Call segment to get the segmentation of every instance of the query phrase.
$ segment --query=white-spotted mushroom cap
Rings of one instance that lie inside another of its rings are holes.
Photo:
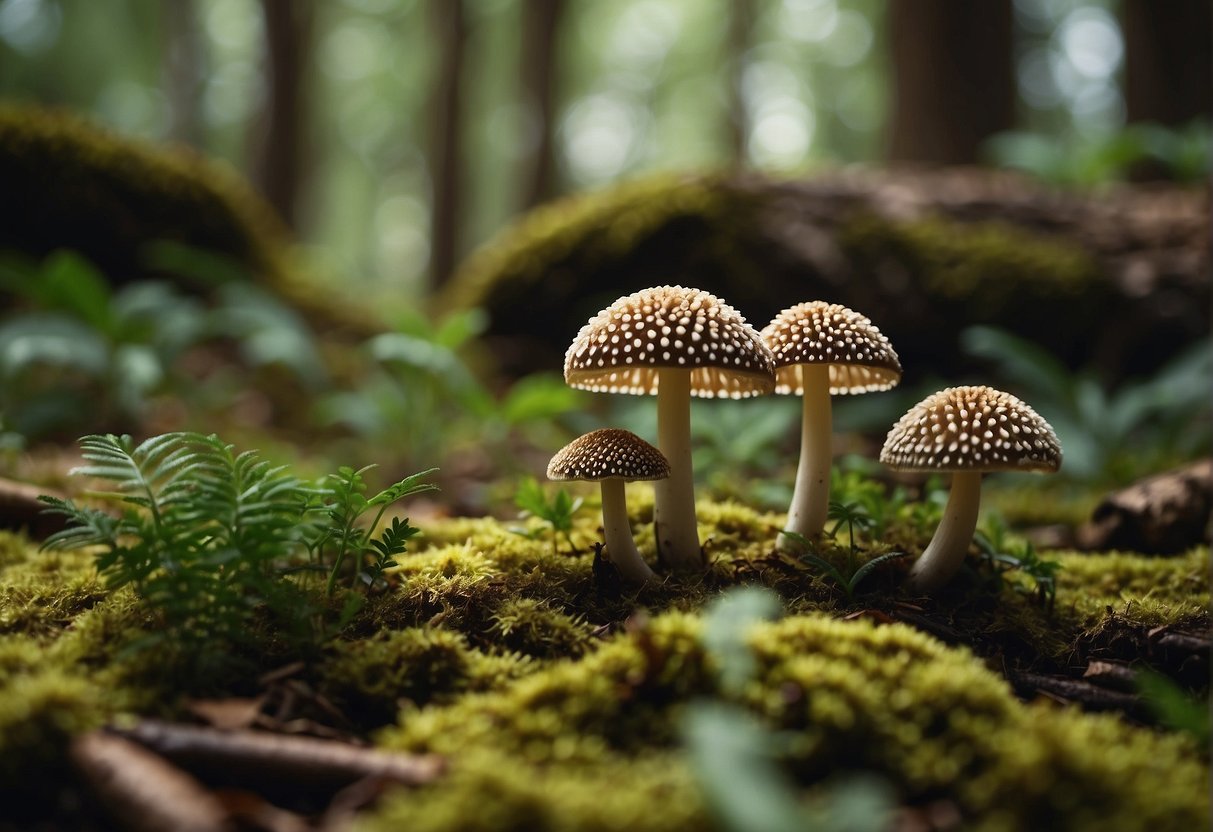
[[[659,286],[622,297],[594,316],[580,331],[565,355],[564,374],[568,385],[589,391],[652,395],[657,391],[660,368],[690,368],[690,383],[692,396],[743,398],[772,392],[774,380],[772,358],[756,332],[735,309],[708,292],[676,286]]]
[[[880,455],[880,461],[897,470],[920,471],[1030,471],[1053,472],[1061,466],[1062,450],[1053,428],[1028,405],[1013,395],[984,386],[966,386],[946,389],[929,396],[906,413],[889,432]]]
[[[657,480],[667,478],[671,472],[667,460],[659,450],[632,432],[622,429],[608,428],[593,431],[574,440],[554,455],[547,468],[547,478],[556,481],[574,480],[583,481],[599,481],[609,479],[621,479],[625,481]]]
[[[804,364],[824,364],[829,366],[830,393],[834,395],[869,392],[889,389],[898,383],[902,374],[899,358],[885,335],[866,317],[844,306],[811,300],[783,310],[761,331],[761,337],[774,356],[777,394],[803,394],[803,386],[798,366]]]

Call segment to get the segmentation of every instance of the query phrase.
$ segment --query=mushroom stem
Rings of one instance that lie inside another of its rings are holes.
[[[660,368],[657,393],[658,417],[658,447],[670,464],[670,477],[654,482],[656,541],[661,560],[675,570],[701,570],[704,564],[698,536],[690,442],[690,369]]]
[[[625,484],[621,478],[603,479],[601,486],[603,525],[606,546],[605,558],[614,565],[624,579],[631,583],[642,584],[653,578],[654,574],[641,556],[634,542],[626,510]]]
[[[800,369],[803,391],[801,450],[794,491],[785,528],[811,540],[822,534],[827,517],[832,457],[832,417],[829,384],[829,366],[824,364],[801,364]],[[776,541],[777,549],[794,551],[797,543],[781,532]]]
[[[909,585],[912,589],[923,592],[930,592],[945,584],[958,569],[963,562],[974,534],[980,502],[981,471],[958,471],[953,474],[951,489],[943,518],[930,543],[912,568],[909,578]]]

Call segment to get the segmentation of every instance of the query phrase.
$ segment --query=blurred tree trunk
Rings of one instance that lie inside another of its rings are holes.
[[[749,122],[743,87],[743,77],[745,66],[745,56],[751,44],[755,12],[753,0],[735,0],[730,6],[731,11],[727,35],[728,107],[728,133],[730,160],[733,166],[739,168],[745,164]]]
[[[897,160],[951,164],[976,163],[982,143],[990,136],[1013,127],[1016,95],[1013,64],[1011,0],[896,0],[887,7],[894,91],[888,157]]]
[[[557,34],[565,5],[564,0],[528,0],[522,4],[522,35],[521,80],[523,99],[526,112],[525,137],[531,146],[529,179],[524,188],[523,209],[528,209],[550,198],[555,193],[555,133]]]
[[[1213,79],[1213,4],[1208,0],[1124,0],[1121,6],[1121,21],[1126,50],[1125,87],[1128,122],[1151,121],[1167,125],[1180,125],[1213,112],[1213,98],[1210,94],[1210,83]]]
[[[432,90],[431,107],[430,171],[432,183],[431,254],[431,283],[435,289],[448,281],[456,265],[459,253],[460,229],[459,219],[462,208],[463,161],[461,151],[464,55],[467,37],[465,0],[431,0],[429,9],[439,50],[439,66]]]
[[[199,114],[203,57],[199,33],[199,23],[196,0],[177,0],[162,5],[165,43],[164,54],[165,93],[169,107],[169,120],[168,135],[172,140],[199,147],[201,140],[201,122]]]
[[[301,184],[304,131],[304,78],[310,47],[314,7],[310,0],[262,0],[265,43],[266,78],[265,97],[261,117],[255,127],[253,162],[253,180],[261,192],[289,227],[295,227],[297,199]]]

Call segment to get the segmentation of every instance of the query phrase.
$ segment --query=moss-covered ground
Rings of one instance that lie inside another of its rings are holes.
[[[965,829],[1188,830],[1208,824],[1208,749],[1139,713],[1095,713],[1045,697],[1019,699],[1007,679],[1025,673],[1080,677],[1090,657],[1117,659],[1183,680],[1193,694],[1207,693],[1207,680],[1191,681],[1160,652],[1147,649],[1152,632],[1208,632],[1208,549],[1166,559],[1119,553],[1047,552],[1062,564],[1053,605],[1041,604],[1027,578],[996,576],[976,559],[947,592],[933,599],[911,597],[898,588],[905,561],[888,561],[850,599],[831,579],[771,546],[783,518],[734,503],[700,502],[700,522],[710,566],[703,575],[670,578],[639,591],[625,589],[593,563],[599,525],[592,509],[580,511],[572,536],[577,553],[541,534],[529,540],[495,519],[449,519],[424,522],[426,535],[342,635],[304,656],[287,653],[269,632],[257,634],[221,667],[198,667],[167,644],[136,650],[139,634],[156,628],[156,619],[128,589],[109,590],[98,579],[89,553],[46,553],[20,535],[0,535],[0,802],[19,820],[76,828],[81,798],[63,755],[69,737],[125,714],[183,717],[191,698],[256,695],[260,674],[302,659],[297,678],[326,706],[305,716],[389,748],[436,752],[449,758],[449,773],[429,787],[390,793],[357,821],[360,829],[464,830],[495,829],[708,829],[710,813],[678,730],[689,704],[712,698],[743,707],[786,740],[779,763],[810,802],[839,779],[862,771],[886,782],[903,808],[949,804]],[[705,605],[737,583],[769,587],[783,600],[784,616],[746,631],[757,671],[742,688],[723,688],[702,638]],[[651,504],[640,488],[630,493],[638,545],[652,559]],[[922,530],[894,522],[882,538],[912,548],[925,542]],[[822,553],[842,565],[850,549],[837,540]],[[860,540],[859,561],[888,547]]]

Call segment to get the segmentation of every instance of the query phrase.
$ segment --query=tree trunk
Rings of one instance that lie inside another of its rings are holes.
[[[199,35],[200,24],[195,0],[178,0],[162,5],[165,42],[164,62],[165,93],[169,107],[168,137],[175,141],[195,146],[200,146],[201,124],[198,105],[200,100],[203,56]]]
[[[254,170],[254,179],[260,191],[288,226],[296,225],[296,205],[302,171],[304,106],[303,82],[309,49],[314,6],[307,0],[262,0],[266,53],[266,99],[257,132]]]
[[[914,0],[889,3],[888,20],[894,90],[890,132],[889,157],[894,160],[949,164],[976,163],[984,140],[1014,126],[1015,89],[1012,44],[1012,13],[1010,0]]]
[[[531,155],[528,180],[524,187],[522,209],[526,210],[549,199],[555,191],[555,158],[556,56],[557,34],[565,5],[564,0],[529,0],[522,4],[522,35],[521,80],[523,99],[527,120],[524,129],[531,144]]]
[[[435,34],[440,50],[438,73],[432,88],[431,108],[433,129],[430,148],[430,168],[433,192],[431,227],[431,280],[434,287],[442,286],[449,280],[459,257],[460,228],[459,219],[462,209],[463,161],[461,151],[464,52],[467,38],[465,7],[463,0],[431,0],[430,9]]]
[[[745,66],[745,56],[751,42],[755,12],[753,0],[735,0],[730,6],[731,11],[727,37],[727,63],[728,79],[727,100],[728,138],[731,164],[736,168],[743,167],[747,158],[747,141],[750,127],[743,87],[743,78]]]
[[[1124,0],[1121,7],[1121,19],[1125,45],[1125,92],[1128,122],[1150,121],[1168,125],[1182,125],[1196,118],[1213,114],[1213,100],[1210,96],[1210,82],[1213,78],[1213,61],[1211,55],[1213,40],[1213,5],[1207,0],[1169,0],[1163,4],[1156,0]]]

